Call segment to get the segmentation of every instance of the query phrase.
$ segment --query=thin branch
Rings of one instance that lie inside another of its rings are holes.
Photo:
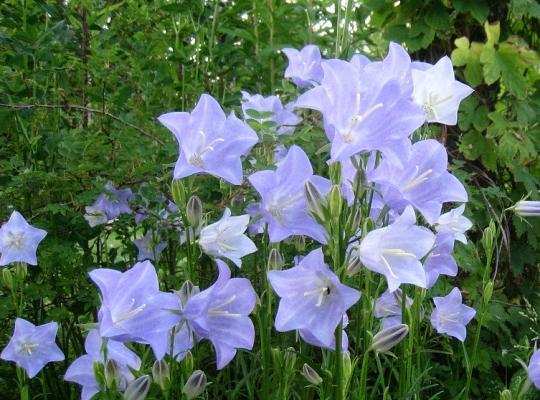
[[[17,105],[0,103],[0,108],[5,108],[18,110],[25,109],[37,109],[41,108],[46,109],[61,109],[81,111],[104,115],[133,129],[145,136],[162,145],[165,143],[160,139],[152,134],[133,124],[124,120],[117,116],[107,111],[87,107],[79,105],[63,104],[27,104]]]

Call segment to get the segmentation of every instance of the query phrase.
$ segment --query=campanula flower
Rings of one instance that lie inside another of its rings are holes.
[[[459,105],[462,100],[473,92],[472,88],[460,82],[455,80],[453,67],[450,58],[445,56],[439,60],[436,64],[425,70],[413,68],[411,72],[414,87],[413,96],[414,101],[422,107],[425,113],[425,118],[427,122],[436,122],[448,125],[456,125]]]
[[[310,180],[319,190],[323,194],[328,193],[331,185],[327,179],[313,174],[313,169],[305,152],[299,146],[291,146],[285,158],[281,162],[275,171],[270,170],[258,171],[247,178],[261,196],[260,211],[262,218],[268,225],[269,238],[271,242],[279,242],[293,235],[306,235],[322,243],[326,243],[326,233],[323,227],[316,222],[309,216],[304,195],[304,186],[306,181]]]
[[[279,135],[289,135],[293,133],[295,127],[302,119],[292,112],[293,104],[288,105],[284,108],[278,96],[272,96],[264,97],[260,94],[250,95],[248,92],[242,91],[242,109],[245,120],[254,118],[247,114],[247,110],[254,110],[258,112],[271,112],[274,114],[266,118],[256,119],[260,124],[266,121],[271,121],[275,123],[275,127],[269,128]]]
[[[231,274],[229,267],[222,260],[216,260],[219,274],[215,283],[207,289],[191,297],[187,302],[184,312],[184,316],[195,333],[197,339],[207,339],[211,341],[215,349],[217,358],[217,368],[222,370],[234,357],[238,348],[251,350],[253,346],[255,335],[254,325],[249,317],[255,306],[257,300],[257,296],[249,280],[242,278],[230,278]]]
[[[536,350],[531,358],[529,362],[528,369],[528,374],[529,378],[533,383],[536,387],[536,388],[540,390],[540,350]]]
[[[400,288],[392,292],[387,290],[375,301],[374,312],[375,317],[382,321],[382,330],[386,329],[392,326],[398,325],[402,323],[402,307],[403,293]],[[408,310],[413,303],[412,299],[407,296],[405,298],[405,306]]]
[[[144,236],[143,238],[137,239],[134,240],[134,243],[138,249],[137,261],[152,260],[156,260],[161,252],[165,249],[167,245],[165,241],[159,242],[159,239],[153,231],[149,230]]]
[[[124,391],[128,383],[135,378],[130,370],[139,370],[141,366],[141,361],[139,357],[122,343],[112,340],[104,340],[99,334],[99,330],[95,329],[88,332],[85,342],[85,348],[86,354],[76,359],[68,368],[64,376],[64,380],[77,383],[82,386],[81,396],[81,400],[89,400],[100,391],[99,385],[95,378],[94,369],[94,363],[98,363],[105,364],[105,356],[103,351],[106,343],[107,353],[107,360],[115,360],[120,377],[118,384],[118,390]]]
[[[281,299],[275,321],[275,326],[278,331],[283,332],[293,330],[300,330],[314,339],[310,342],[318,342],[322,347],[331,348],[334,343],[334,333],[345,312],[360,299],[360,292],[340,283],[338,278],[324,262],[323,250],[319,248],[306,255],[295,267],[285,270],[272,270],[267,273],[270,283],[274,290]]]
[[[434,285],[441,274],[451,276],[456,276],[458,271],[458,266],[452,255],[454,244],[454,238],[452,234],[448,232],[437,233],[433,248],[425,260],[424,265],[427,281],[427,287],[430,288]]]
[[[0,354],[0,358],[7,361],[12,361],[25,370],[29,378],[36,376],[39,372],[47,363],[64,360],[64,355],[55,342],[58,326],[57,322],[52,322],[42,325],[37,326],[21,318],[17,318],[15,322],[15,327],[13,335],[7,345]]]
[[[130,269],[123,273],[115,270],[103,268],[90,271],[90,278],[101,289],[102,303],[98,316],[100,323],[99,331],[101,336],[120,341],[134,341],[150,344],[157,359],[161,359],[167,350],[166,333],[180,320],[179,316],[171,311],[179,308],[179,301],[175,294],[160,292],[156,270],[148,260],[136,264]]]
[[[241,184],[243,178],[241,156],[246,155],[259,140],[257,134],[244,122],[239,119],[232,112],[228,117],[214,98],[204,93],[191,113],[183,112],[173,112],[161,115],[158,120],[173,133],[179,144],[180,154],[174,170],[174,179],[178,179],[198,173],[206,173],[221,178],[235,185]]]
[[[322,113],[326,135],[331,142],[331,161],[343,161],[358,153],[379,150],[388,158],[397,163],[403,158],[404,143],[413,132],[422,125],[425,119],[422,108],[411,101],[412,86],[403,85],[402,76],[396,74],[395,67],[390,68],[385,62],[366,64],[363,69],[356,64],[340,60],[327,60],[322,65],[324,75],[321,84],[301,95],[296,103],[296,107],[314,109]],[[404,69],[409,69],[407,64]]]
[[[231,211],[226,208],[221,219],[214,223],[203,228],[200,232],[199,244],[205,253],[217,257],[223,257],[229,259],[239,267],[241,266],[241,258],[248,254],[254,253],[258,249],[250,238],[245,234],[249,221],[249,215],[235,216],[231,216]]]
[[[43,240],[47,233],[47,231],[31,226],[18,211],[13,211],[8,221],[0,229],[0,265],[3,266],[16,262],[21,262],[33,265],[37,265],[37,260],[36,253],[39,243]]]
[[[429,224],[434,224],[440,216],[443,202],[467,202],[468,196],[463,185],[457,178],[447,171],[448,160],[446,150],[442,144],[432,139],[415,142],[412,146],[408,156],[403,163],[403,168],[384,158],[379,165],[370,175],[370,179],[379,185],[385,203],[400,212],[408,205],[411,205],[421,213]]]
[[[438,232],[447,232],[452,234],[455,240],[459,241],[465,244],[468,243],[464,233],[472,227],[472,222],[467,218],[463,216],[465,205],[463,204],[455,209],[443,214],[439,217],[435,226],[435,230]]]
[[[427,284],[425,272],[420,261],[432,248],[435,240],[435,235],[428,229],[416,225],[416,217],[413,208],[408,205],[398,219],[391,225],[369,232],[361,242],[359,250],[360,260],[370,270],[382,274],[386,277],[389,291],[394,292],[403,282],[426,288]]]
[[[287,56],[289,63],[284,73],[285,78],[290,78],[298,87],[303,88],[315,85],[321,82],[323,75],[323,71],[321,67],[321,56],[319,48],[314,45],[308,45],[300,50],[289,48],[285,48],[281,51]]]
[[[438,333],[444,333],[456,338],[463,342],[466,337],[466,330],[465,326],[474,318],[476,311],[470,307],[462,304],[462,295],[458,288],[453,288],[451,292],[445,297],[434,297],[433,299],[435,306],[431,316],[431,323]]]
[[[521,200],[516,203],[514,207],[511,208],[516,214],[522,217],[536,217],[540,216],[540,201],[533,201]]]

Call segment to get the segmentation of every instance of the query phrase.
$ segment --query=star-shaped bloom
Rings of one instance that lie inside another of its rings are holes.
[[[156,270],[148,260],[137,264],[132,268],[123,273],[115,270],[103,268],[90,271],[90,277],[100,289],[102,298],[102,304],[98,315],[100,323],[99,331],[101,336],[120,341],[134,341],[150,344],[157,359],[161,359],[168,349],[166,333],[179,322],[180,318],[173,310],[179,309],[179,300],[173,293],[160,292]]]
[[[76,359],[68,368],[64,376],[64,380],[77,383],[82,386],[81,396],[81,400],[89,400],[100,391],[99,385],[95,378],[94,369],[94,363],[105,363],[104,349],[105,343],[107,350],[107,359],[115,361],[120,375],[120,379],[118,383],[118,389],[123,392],[128,384],[135,378],[130,370],[139,370],[141,366],[141,360],[137,355],[126,347],[123,343],[112,340],[104,341],[99,334],[99,330],[95,329],[88,332],[85,342],[85,348],[86,354]]]
[[[307,181],[311,181],[324,196],[330,189],[330,181],[317,175],[313,175],[313,169],[305,152],[299,146],[291,146],[285,158],[281,162],[275,171],[270,170],[258,171],[247,178],[261,196],[260,211],[262,218],[268,225],[269,238],[271,242],[279,242],[293,235],[306,235],[322,243],[326,243],[326,232],[322,226],[316,222],[309,216],[304,194],[304,186]]]
[[[463,342],[466,337],[466,330],[465,326],[474,318],[476,311],[472,308],[463,304],[461,293],[458,288],[454,288],[446,297],[434,297],[433,299],[435,306],[431,316],[431,323],[438,333],[444,333],[450,336],[454,337]]]
[[[134,244],[138,247],[138,252],[137,261],[152,260],[156,260],[167,245],[165,241],[159,242],[159,239],[153,231],[149,230],[144,236],[143,238],[134,240]]]
[[[289,135],[293,133],[296,125],[302,120],[301,118],[292,112],[293,104],[289,104],[284,108],[278,96],[272,96],[264,97],[260,94],[250,95],[248,92],[242,91],[242,110],[244,115],[244,119],[254,119],[246,113],[249,110],[253,110],[259,112],[271,112],[274,114],[266,118],[256,119],[260,124],[266,121],[271,121],[275,123],[275,127],[269,128],[278,135]]]
[[[412,207],[407,206],[401,216],[391,225],[369,232],[361,242],[359,252],[361,262],[370,270],[382,274],[386,277],[389,291],[394,292],[402,283],[409,283],[423,288],[427,287],[426,274],[420,261],[432,248],[436,237],[429,229],[416,225],[416,217]]]
[[[17,318],[15,322],[15,327],[13,335],[5,348],[0,355],[1,359],[14,362],[20,367],[25,369],[29,378],[36,376],[39,372],[47,363],[64,360],[64,355],[55,342],[58,326],[57,322],[52,322],[42,325],[37,326],[21,318]]]
[[[529,378],[533,383],[536,387],[536,388],[540,390],[540,350],[536,350],[531,358],[529,362],[528,369],[528,374]]]
[[[425,70],[412,68],[412,77],[414,89],[413,94],[414,101],[424,109],[426,122],[436,122],[448,125],[456,125],[459,105],[462,100],[473,92],[472,88],[460,82],[455,80],[453,67],[450,59],[445,56],[439,60],[436,64]]]
[[[303,88],[315,85],[321,82],[323,75],[323,71],[321,67],[321,56],[319,48],[314,45],[308,45],[300,50],[289,48],[285,48],[281,50],[288,57],[289,64],[285,71],[284,78],[290,78],[298,87]]]
[[[196,106],[191,113],[183,112],[173,112],[161,115],[158,120],[173,133],[179,144],[180,154],[174,170],[174,179],[178,179],[198,173],[206,173],[221,178],[235,185],[241,184],[243,178],[241,157],[247,154],[259,140],[257,134],[244,122],[239,119],[232,113],[227,117],[216,100],[208,94],[202,94]]]
[[[83,216],[88,222],[91,227],[94,227],[106,223],[115,219],[121,214],[131,214],[132,211],[129,205],[129,202],[133,196],[132,190],[128,188],[122,189],[118,189],[110,182],[105,185],[105,193],[101,193],[93,204],[90,206],[85,207],[86,214]]]
[[[199,244],[205,253],[217,257],[223,257],[229,259],[239,267],[241,266],[241,258],[248,254],[255,252],[257,248],[251,239],[248,238],[245,232],[249,223],[249,215],[236,216],[232,217],[230,209],[226,208],[222,217],[219,221],[203,228],[200,232]]]
[[[33,265],[37,265],[37,260],[36,253],[39,243],[43,240],[47,233],[47,231],[31,226],[18,211],[13,211],[8,221],[0,229],[0,265],[3,266],[16,262],[22,262]]]
[[[400,288],[393,292],[387,290],[375,301],[374,312],[375,317],[382,321],[382,328],[383,330],[396,325],[402,324],[402,305],[403,293]],[[408,310],[413,303],[412,299],[407,296],[405,298],[405,306]]]
[[[222,260],[216,260],[219,273],[217,280],[211,287],[191,297],[188,301],[184,311],[184,316],[195,333],[198,339],[207,339],[211,341],[216,351],[218,369],[224,368],[234,357],[238,348],[251,350],[253,346],[255,335],[254,325],[249,317],[255,306],[257,300],[257,296],[249,280],[242,278],[230,278],[231,274],[229,267]]]
[[[458,266],[452,255],[454,244],[454,237],[450,232],[437,233],[433,248],[425,260],[424,265],[427,281],[427,287],[430,288],[434,285],[441,274],[451,276],[456,276],[458,271]]]
[[[463,216],[465,206],[463,203],[461,206],[446,213],[441,215],[438,219],[434,229],[438,232],[447,232],[452,234],[455,240],[459,241],[467,245],[467,240],[464,233],[472,227],[472,222],[467,218]]]
[[[337,277],[324,262],[323,250],[319,248],[306,255],[295,267],[285,270],[272,270],[267,273],[268,278],[274,290],[281,299],[275,321],[275,326],[278,331],[283,332],[293,330],[300,330],[311,337],[323,347],[331,348],[334,343],[334,333],[345,312],[360,299],[360,292],[341,283]]]
[[[404,144],[411,134],[422,125],[425,119],[422,108],[411,100],[412,86],[408,82],[410,58],[401,56],[398,51],[391,51],[385,60],[381,62],[364,64],[347,62],[342,60],[327,60],[322,65],[324,75],[321,84],[301,95],[296,103],[296,107],[313,109],[322,113],[326,135],[331,142],[331,161],[344,161],[355,154],[379,150],[388,158],[399,164],[403,156]]]
[[[457,178],[447,171],[448,162],[446,148],[435,140],[429,139],[415,142],[410,149],[409,155],[404,159],[403,168],[384,158],[379,165],[370,175],[370,179],[379,185],[385,203],[390,207],[400,212],[408,205],[411,205],[421,213],[429,224],[434,224],[440,216],[443,202],[467,202],[468,196],[463,185]]]

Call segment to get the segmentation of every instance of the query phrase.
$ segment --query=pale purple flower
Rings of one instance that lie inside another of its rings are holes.
[[[302,119],[292,112],[293,105],[289,104],[284,108],[278,96],[272,96],[264,97],[260,94],[250,95],[248,92],[242,91],[242,110],[244,115],[244,119],[254,119],[247,114],[247,110],[254,110],[258,112],[272,112],[274,115],[260,119],[255,119],[260,123],[271,121],[277,125],[271,128],[270,129],[280,135],[289,135],[293,133],[295,127]]]
[[[36,376],[39,372],[47,363],[64,360],[64,355],[55,342],[58,326],[57,322],[52,322],[42,325],[37,326],[21,318],[17,318],[15,322],[15,327],[14,332],[9,342],[0,355],[0,358],[7,361],[12,361],[25,370],[29,378]]]
[[[322,243],[326,243],[326,233],[323,227],[317,223],[309,216],[304,195],[304,186],[306,181],[310,180],[319,190],[323,195],[329,191],[331,184],[327,179],[313,174],[313,169],[305,152],[299,146],[292,146],[285,157],[275,171],[267,170],[256,172],[247,178],[261,196],[260,211],[262,218],[268,225],[269,238],[271,242],[279,242],[293,235],[306,235]]]
[[[436,64],[429,68],[424,70],[412,68],[412,78],[414,87],[413,96],[414,101],[424,109],[425,113],[425,118],[427,122],[436,122],[448,125],[456,125],[459,105],[462,100],[473,92],[472,88],[460,82],[455,80],[453,67],[450,58],[445,56],[439,60]]]
[[[540,216],[540,201],[533,201],[521,200],[516,203],[511,209],[518,215],[522,217],[536,217]]]
[[[409,155],[403,161],[403,168],[384,158],[379,165],[370,175],[370,179],[379,185],[384,201],[388,206],[401,212],[407,205],[411,205],[421,213],[429,224],[434,224],[440,216],[443,202],[467,202],[468,196],[463,185],[457,178],[447,171],[448,162],[446,148],[435,140],[429,139],[415,142],[410,149]]]
[[[290,78],[298,87],[303,88],[311,86],[320,83],[323,76],[323,71],[321,67],[321,56],[319,48],[314,45],[308,45],[300,50],[289,48],[285,48],[281,51],[287,56],[289,63],[284,73],[285,78]]]
[[[403,293],[400,288],[392,292],[387,290],[375,301],[374,308],[374,316],[382,321],[382,328],[383,330],[402,323],[402,305]],[[408,310],[413,302],[410,297],[406,296],[405,299],[405,306]]]
[[[311,331],[301,329],[297,332],[299,332],[301,338],[307,343],[317,347],[326,348],[330,350],[335,350],[335,335],[331,343],[326,344],[320,341]],[[348,336],[345,330],[349,323],[349,320],[347,314],[343,314],[342,335],[342,352],[348,352],[349,343]]]
[[[260,203],[251,203],[246,208],[246,212],[251,218],[250,224],[248,226],[248,231],[250,235],[263,234],[266,224],[266,223],[262,217]]]
[[[84,218],[88,223],[90,227],[95,227],[99,225],[106,224],[109,220],[103,208],[99,203],[95,202],[94,205],[85,207],[85,212]],[[134,217],[137,219],[138,214]],[[100,198],[100,202],[104,201]]]
[[[257,301],[257,296],[249,280],[242,278],[230,278],[230,268],[222,260],[216,260],[219,273],[217,280],[211,287],[195,295],[189,299],[184,311],[184,316],[199,339],[207,339],[211,341],[215,349],[217,358],[217,368],[222,370],[234,357],[238,348],[251,350],[253,346],[255,335],[254,325],[249,317],[254,308]]]
[[[198,173],[206,173],[223,179],[235,185],[241,184],[243,178],[241,157],[247,154],[258,141],[258,137],[248,124],[240,120],[232,113],[227,117],[216,100],[208,94],[203,94],[196,106],[191,113],[183,112],[173,112],[162,115],[157,119],[173,133],[179,144],[180,154],[174,170],[174,179],[178,179]]]
[[[165,241],[159,241],[159,237],[157,237],[158,234],[150,230],[143,236],[145,237],[138,239],[134,239],[134,243],[138,249],[137,261],[152,260],[156,260],[159,256],[161,252],[165,249],[167,245]]]
[[[105,357],[103,352],[105,344],[107,349],[107,360],[115,360],[120,376],[120,380],[118,383],[118,390],[124,391],[128,383],[135,379],[130,369],[139,370],[141,366],[141,360],[137,355],[126,347],[123,343],[112,340],[105,340],[99,335],[99,331],[95,329],[88,332],[85,342],[85,348],[86,354],[73,361],[66,371],[64,376],[64,380],[77,383],[82,386],[81,396],[81,400],[89,400],[100,391],[99,385],[95,378],[94,369],[94,363],[98,363],[105,364]]]
[[[444,333],[450,336],[454,337],[463,342],[466,337],[466,330],[465,326],[474,318],[476,311],[470,307],[462,304],[462,295],[458,288],[453,288],[451,292],[446,297],[434,297],[433,300],[435,304],[431,317],[431,323],[438,333]]]
[[[412,133],[423,124],[425,119],[422,108],[411,101],[412,85],[406,83],[411,62],[392,50],[384,61],[375,63],[352,63],[341,60],[327,60],[322,65],[324,75],[321,84],[301,95],[296,103],[296,107],[309,108],[322,112],[326,134],[331,143],[331,161],[343,161],[358,153],[379,150],[388,158],[399,164],[403,158],[404,144]]]
[[[457,208],[450,211],[444,214],[439,217],[435,226],[435,230],[440,233],[447,232],[452,234],[455,240],[459,241],[467,245],[467,239],[464,233],[472,227],[472,222],[467,218],[463,216],[465,205],[463,204]]]
[[[37,260],[36,253],[39,243],[43,240],[47,233],[47,231],[31,226],[18,211],[13,211],[8,221],[0,229],[0,265],[3,266],[16,262],[21,262],[33,265],[37,265]]]
[[[134,341],[150,344],[157,359],[161,359],[167,350],[167,338],[165,334],[175,325],[179,322],[180,318],[177,314],[170,311],[179,309],[179,299],[172,293],[160,292],[156,270],[148,260],[137,264],[132,268],[123,273],[115,270],[103,268],[90,271],[90,277],[100,289],[102,298],[102,304],[98,315],[100,323],[100,335],[119,341]]]
[[[434,285],[441,274],[451,276],[456,276],[458,271],[458,267],[452,255],[454,244],[454,239],[453,234],[446,232],[436,234],[434,246],[432,250],[428,255],[424,263],[424,268],[427,280],[427,287],[430,288]]]
[[[409,283],[423,288],[427,287],[426,275],[420,260],[432,249],[436,236],[428,229],[416,225],[416,217],[413,209],[408,205],[401,216],[391,225],[369,232],[361,242],[359,252],[361,262],[370,270],[385,275],[389,290],[393,293],[402,283]]]
[[[536,387],[536,388],[540,390],[540,350],[536,350],[531,358],[529,362],[528,369],[528,374],[529,378],[533,383]]]
[[[283,332],[293,330],[301,330],[304,336],[308,335],[312,343],[319,343],[322,347],[331,348],[334,343],[334,333],[345,312],[360,299],[360,292],[342,284],[337,277],[324,262],[323,250],[319,248],[306,255],[295,267],[285,270],[272,270],[267,273],[268,278],[274,290],[281,299],[275,321],[275,326],[278,331]]]
[[[121,214],[128,214],[132,213],[129,203],[133,195],[132,191],[128,188],[124,189],[116,189],[110,182],[105,185],[106,192],[100,194],[94,203],[90,206],[85,207],[86,214],[83,216],[88,222],[91,228],[115,219]]]
[[[215,223],[205,227],[200,231],[199,244],[205,253],[217,257],[223,257],[229,259],[239,267],[241,266],[241,258],[248,254],[254,253],[258,249],[250,238],[245,234],[249,221],[249,215],[235,216],[231,216],[231,211],[226,208],[221,219]]]

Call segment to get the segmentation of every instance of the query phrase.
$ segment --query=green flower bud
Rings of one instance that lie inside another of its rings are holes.
[[[325,220],[325,215],[326,201],[315,185],[309,180],[305,182],[304,189],[304,194],[310,215],[318,222],[322,224]]]
[[[121,375],[116,361],[112,359],[107,359],[104,369],[105,383],[108,388],[115,391],[119,384],[121,379]]]
[[[144,375],[129,383],[124,393],[124,400],[144,400],[147,395],[151,385],[151,379],[148,375]]]
[[[199,370],[195,370],[188,379],[182,390],[182,391],[186,396],[188,400],[194,399],[195,398],[204,392],[207,384],[207,380],[206,376],[203,371]]]
[[[181,180],[173,180],[171,187],[171,194],[174,202],[177,206],[179,208],[183,207],[186,203],[186,195],[184,186]]]
[[[510,390],[508,389],[506,389],[500,392],[500,400],[512,400],[512,394]]]
[[[339,162],[335,162],[329,165],[329,174],[331,182],[335,185],[340,185],[341,183],[341,165]]]
[[[16,264],[15,272],[15,276],[17,280],[18,283],[21,284],[23,283],[27,275],[27,264],[25,263],[20,262]]]
[[[340,186],[338,185],[333,185],[328,196],[328,200],[330,215],[332,219],[339,220],[343,203],[343,199]]]
[[[323,382],[323,380],[319,374],[311,367],[306,363],[303,366],[302,370],[302,374],[306,379],[306,380],[312,384],[317,386]]]
[[[270,251],[268,258],[268,269],[271,270],[281,270],[283,267],[285,263],[284,259],[280,252],[276,248],[272,248]]]
[[[153,365],[152,370],[152,375],[154,382],[158,384],[164,392],[170,383],[170,372],[169,367],[164,358],[160,360],[156,360]]]
[[[181,361],[183,362],[185,366],[185,370],[190,371],[192,371],[194,367],[194,358],[192,353],[190,352],[192,351],[188,351],[186,354],[185,358]]]
[[[188,223],[194,228],[199,227],[202,223],[203,208],[201,200],[198,196],[194,195],[189,198],[186,208],[186,215]]]
[[[294,236],[292,240],[293,243],[297,252],[301,253],[304,252],[306,244],[304,236]]]
[[[373,338],[371,348],[377,352],[385,352],[389,350],[398,344],[408,335],[409,329],[407,325],[403,324],[399,324],[388,328],[381,331],[376,334]]]
[[[491,299],[493,292],[494,285],[492,281],[488,281],[484,289],[483,297],[483,301],[485,305],[487,305]]]
[[[13,276],[11,271],[7,268],[2,268],[2,281],[5,287],[9,289],[9,290],[13,290],[14,289],[13,280]]]
[[[290,347],[285,350],[284,356],[285,364],[285,368],[289,370],[293,370],[296,363],[297,356],[296,351],[294,348]]]
[[[362,264],[358,255],[359,254],[353,254],[355,255],[350,255],[349,258],[346,270],[347,276],[351,276],[359,272]]]
[[[178,296],[180,299],[182,306],[185,306],[190,298],[198,292],[198,287],[194,286],[192,282],[190,280],[186,280],[181,286],[179,291],[175,292]]]

